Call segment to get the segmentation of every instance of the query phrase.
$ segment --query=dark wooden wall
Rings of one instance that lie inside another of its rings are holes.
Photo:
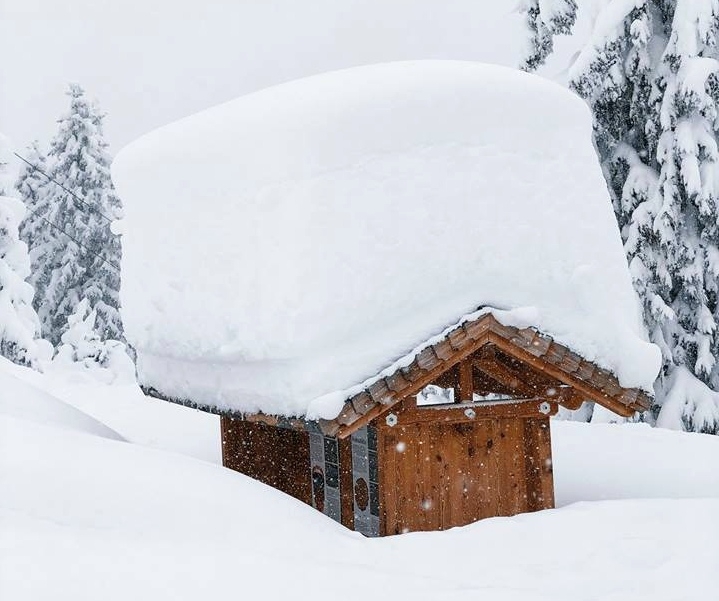
[[[238,471],[280,490],[308,504],[312,505],[312,493],[310,471],[309,436],[306,432],[279,428],[262,424],[222,417],[221,423],[223,466]]]
[[[379,535],[416,531],[442,530],[471,523],[486,517],[503,516],[554,507],[549,416],[557,411],[557,403],[540,399],[495,403],[459,403],[454,405],[417,407],[414,398],[408,398],[393,410],[388,424],[387,415],[379,416],[372,425],[377,435],[379,507]],[[223,417],[221,421],[224,465],[276,488],[308,504],[313,505],[312,479],[309,435],[304,432]],[[339,487],[341,510],[339,518],[345,526],[354,529],[357,504],[367,505],[360,497],[368,495],[366,490],[358,491],[354,483],[350,438],[339,441]]]
[[[410,531],[433,531],[468,524],[486,517],[503,516],[554,507],[549,416],[539,411],[540,400],[498,404],[475,404],[449,408],[429,407],[418,408],[409,398],[395,413],[397,424],[389,427],[384,416],[378,419],[378,447],[380,459],[381,534],[392,534]],[[471,418],[464,412],[470,408],[475,414]],[[556,405],[552,403],[550,413],[556,412]]]

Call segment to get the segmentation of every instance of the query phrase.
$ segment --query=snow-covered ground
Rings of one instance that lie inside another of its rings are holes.
[[[55,367],[51,365],[42,373],[19,367],[0,357],[0,412],[16,415],[22,410],[21,418],[33,414],[34,419],[60,425],[44,407],[39,411],[34,408],[49,397],[66,408],[65,415],[60,419],[76,421],[74,407],[85,419],[90,416],[115,431],[121,437],[133,443],[171,451],[217,463],[221,462],[219,417],[202,412],[168,403],[144,395],[134,381],[116,381],[110,384],[99,381],[97,375],[85,369],[74,369],[70,366]],[[11,409],[8,397],[13,398],[15,407]],[[23,406],[31,403],[33,407],[32,412]]]
[[[39,375],[3,362],[0,366],[0,586],[3,599],[21,600],[210,599],[214,598],[307,599],[336,596],[346,599],[415,599],[570,600],[712,599],[719,560],[719,438],[632,425],[590,425],[563,421],[552,424],[558,509],[508,518],[497,518],[442,533],[419,533],[370,540],[348,531],[312,509],[268,487],[217,465],[218,439],[217,418],[143,397],[135,385],[97,383],[88,375],[67,371]]]

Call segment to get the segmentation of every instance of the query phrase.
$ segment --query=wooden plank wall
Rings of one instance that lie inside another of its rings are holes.
[[[443,421],[441,410],[425,409],[427,419],[411,420],[411,412],[399,415],[399,423],[393,427],[382,425],[379,429],[381,516],[381,534],[393,534],[409,531],[441,530],[470,523],[486,517],[505,516],[554,506],[548,416],[498,417]]]
[[[527,491],[528,489],[527,511],[535,511],[554,507],[554,496],[550,425],[550,421],[548,417],[528,418],[524,420],[525,466],[528,482]]]
[[[272,427],[261,423],[254,423],[222,417],[221,423],[223,466],[238,471],[280,490],[308,504],[312,505],[312,496],[310,472],[309,439],[307,432]]]
[[[340,479],[341,511],[341,521],[343,525],[354,531],[354,504],[352,464],[352,457],[351,440],[349,437],[339,441]]]

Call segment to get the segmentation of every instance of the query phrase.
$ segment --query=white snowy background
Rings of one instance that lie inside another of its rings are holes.
[[[587,424],[554,420],[552,431],[557,509],[509,518],[498,518],[442,533],[418,533],[372,541],[347,531],[307,506],[220,466],[219,424],[217,417],[144,397],[130,377],[55,362],[40,373],[0,360],[0,597],[4,600],[86,600],[255,598],[266,599],[315,599],[324,594],[349,599],[635,600],[714,599],[719,562],[719,438],[636,425]],[[49,137],[66,102],[63,92],[68,80],[81,80],[112,116],[106,128],[113,151],[152,128],[258,88],[331,69],[381,61],[426,58],[470,59],[516,66],[520,55],[521,19],[510,3],[460,0],[418,0],[209,1],[5,0],[0,7],[0,49],[5,58],[1,66],[0,125],[20,149],[34,137]],[[557,39],[558,50],[541,73],[561,82],[567,80],[566,65],[579,48],[598,0],[586,0],[573,39]]]
[[[2,89],[12,93],[0,93],[0,128],[21,148],[37,137],[46,138],[54,132],[56,116],[65,109],[64,91],[68,81],[80,81],[112,117],[107,124],[107,137],[114,151],[146,131],[221,102],[270,85],[334,69],[386,61],[420,59],[463,59],[517,66],[525,33],[514,0],[494,2],[471,0],[260,0],[203,0],[126,0],[120,3],[109,0],[5,0],[0,6],[0,51],[13,59],[2,64]],[[587,37],[596,8],[608,0],[581,0],[582,10],[572,39],[558,37],[555,54],[541,72],[563,82],[569,60]]]

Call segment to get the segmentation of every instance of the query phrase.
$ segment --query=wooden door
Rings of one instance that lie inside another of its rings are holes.
[[[413,531],[442,530],[471,523],[485,517],[504,516],[534,509],[528,501],[527,455],[524,420],[515,418],[477,420],[467,423],[445,423],[434,421],[401,424],[381,430],[381,485],[383,533],[391,534]]]

